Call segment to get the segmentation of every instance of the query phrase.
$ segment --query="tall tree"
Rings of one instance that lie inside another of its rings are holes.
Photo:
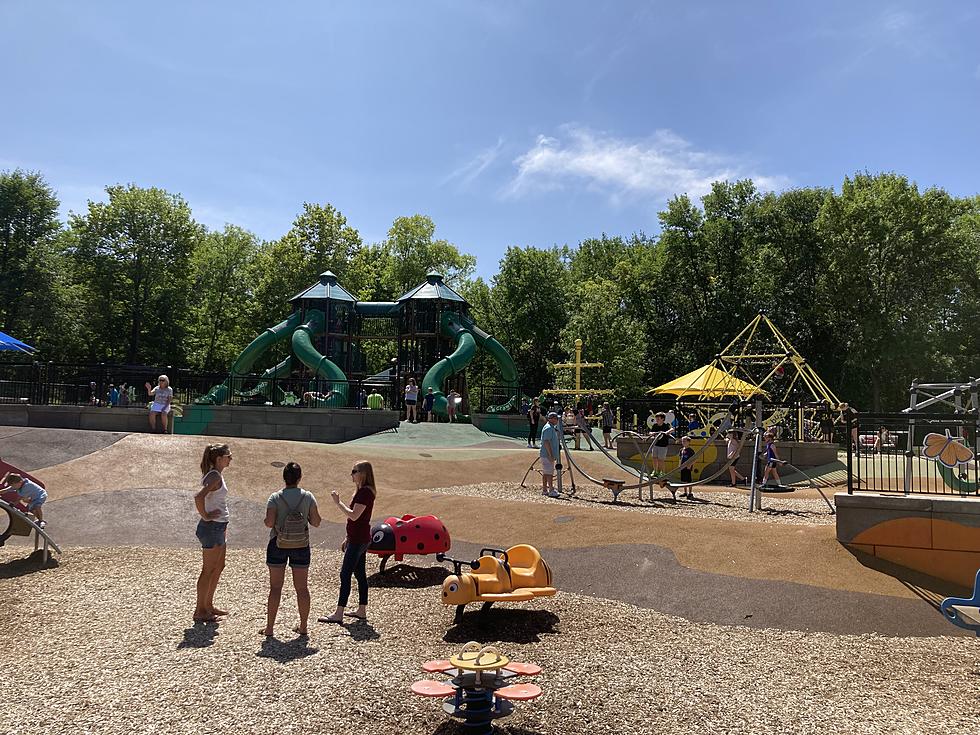
[[[363,286],[365,275],[350,266],[364,261],[358,258],[363,248],[359,231],[347,223],[346,217],[330,204],[303,203],[303,212],[296,217],[290,230],[281,238],[262,247],[256,269],[258,277],[255,287],[256,319],[263,328],[279,322],[290,310],[288,299],[316,282],[320,273],[330,270],[336,274],[340,283],[356,294]]]
[[[36,329],[46,320],[43,312],[49,304],[50,295],[55,283],[55,242],[60,226],[57,214],[59,203],[54,192],[39,173],[16,170],[12,172],[0,172],[0,295],[0,324],[5,332],[32,339],[36,336]]]
[[[191,260],[191,281],[194,298],[190,300],[186,318],[187,346],[187,357],[190,364],[198,369],[215,370],[226,369],[241,350],[262,328],[254,325],[252,317],[254,273],[254,263],[259,250],[258,238],[252,233],[232,225],[227,225],[222,233],[212,232],[201,238]]]
[[[900,405],[910,380],[932,369],[934,334],[943,331],[941,320],[947,305],[957,297],[960,285],[949,266],[961,249],[954,225],[966,206],[939,189],[921,191],[903,176],[887,173],[878,175],[860,174],[845,180],[840,193],[827,198],[818,216],[818,227],[828,244],[828,292],[837,296],[830,304],[833,320],[848,353],[849,389],[860,395],[865,384],[870,386],[870,400],[873,410]]]
[[[205,229],[192,219],[190,207],[180,196],[157,188],[144,188],[129,185],[106,187],[109,202],[89,202],[87,213],[71,215],[72,255],[87,293],[87,315],[92,324],[90,354],[93,359],[156,363],[166,362],[184,362],[183,324],[188,297],[190,257]]]
[[[416,214],[410,217],[399,217],[395,219],[383,244],[386,257],[385,285],[389,291],[388,298],[396,298],[413,287],[424,281],[426,274],[431,271],[439,271],[448,285],[459,287],[473,272],[476,262],[475,256],[461,253],[457,246],[443,239],[435,239],[435,225],[429,216]]]
[[[518,366],[524,385],[534,390],[548,386],[552,380],[550,364],[565,357],[560,345],[560,334],[568,319],[567,303],[569,287],[568,271],[558,248],[545,249],[509,247],[500,263],[500,270],[493,280],[492,303],[492,322],[495,335],[508,350]]]

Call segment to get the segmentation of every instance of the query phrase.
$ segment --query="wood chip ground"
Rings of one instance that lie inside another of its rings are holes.
[[[58,567],[11,576],[28,568],[7,563],[8,578],[0,578],[0,669],[4,676],[0,732],[15,735],[267,733],[271,735],[450,734],[464,732],[445,717],[436,701],[420,699],[408,691],[424,660],[448,656],[469,639],[499,644],[509,657],[542,665],[540,700],[521,704],[497,731],[514,735],[600,733],[650,734],[779,733],[975,733],[980,722],[978,642],[971,638],[894,638],[832,635],[698,624],[627,605],[570,594],[492,610],[483,622],[475,611],[458,628],[452,625],[452,610],[439,603],[441,570],[420,568],[372,591],[369,623],[342,626],[312,622],[308,640],[289,633],[298,618],[289,581],[274,641],[259,636],[268,585],[263,551],[234,549],[234,535],[217,599],[233,613],[218,626],[193,625],[190,618],[201,553],[189,549],[107,548],[71,549]],[[341,554],[315,548],[310,576],[315,617],[333,610]],[[0,548],[0,565],[25,555],[25,548]]]

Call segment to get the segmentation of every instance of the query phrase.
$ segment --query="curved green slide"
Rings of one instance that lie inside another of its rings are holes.
[[[966,479],[960,477],[957,471],[942,464],[943,463],[937,462],[936,467],[945,484],[952,489],[962,495],[976,495],[980,487],[980,483]]]
[[[300,314],[296,312],[274,327],[265,330],[253,340],[242,352],[231,367],[228,381],[212,388],[206,395],[196,400],[194,403],[220,405],[226,402],[231,392],[230,384],[238,377],[245,375],[249,372],[257,359],[274,344],[289,337],[295,328],[300,324],[301,318]],[[267,371],[262,378],[276,377]],[[278,370],[284,364],[280,362],[272,371]]]
[[[316,377],[331,381],[329,388],[333,393],[328,399],[316,401],[316,405],[344,407],[348,405],[348,396],[349,390],[346,376],[338,366],[316,350],[312,343],[311,334],[324,331],[325,319],[323,313],[317,310],[308,310],[306,323],[298,326],[292,334],[292,348],[295,355],[304,364],[311,369]]]
[[[458,315],[446,311],[443,315],[440,327],[442,332],[447,336],[456,338],[457,344],[455,351],[451,354],[435,363],[425,375],[422,382],[421,391],[423,396],[428,393],[428,389],[432,388],[435,398],[433,404],[433,410],[437,415],[447,416],[447,399],[443,391],[443,386],[446,380],[454,374],[464,369],[476,354],[476,342],[473,335],[460,321]]]
[[[434,412],[440,415],[447,415],[447,400],[443,390],[444,382],[454,374],[463,370],[475,355],[477,344],[491,354],[499,368],[506,385],[516,387],[518,382],[517,367],[510,355],[497,340],[475,325],[472,321],[452,312],[445,312],[442,317],[441,330],[446,336],[457,338],[457,346],[454,352],[433,365],[423,379],[421,389],[424,396],[432,387],[435,398],[433,405]]]

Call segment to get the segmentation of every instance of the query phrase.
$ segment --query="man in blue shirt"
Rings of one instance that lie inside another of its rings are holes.
[[[560,462],[560,441],[558,425],[558,414],[552,410],[547,416],[547,423],[541,433],[540,459],[542,467],[542,481],[543,495],[558,498],[559,494],[554,488],[553,484],[556,467]]]

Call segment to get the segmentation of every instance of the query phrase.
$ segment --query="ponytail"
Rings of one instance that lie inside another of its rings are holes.
[[[206,475],[209,472],[214,469],[217,458],[229,454],[230,450],[227,444],[208,444],[204,451],[200,467],[202,475]]]

